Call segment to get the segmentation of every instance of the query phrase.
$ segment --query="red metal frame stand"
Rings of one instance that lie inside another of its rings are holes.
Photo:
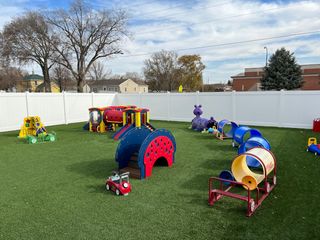
[[[210,206],[213,206],[215,202],[225,196],[241,200],[247,202],[247,217],[250,217],[261,204],[263,201],[270,193],[274,188],[276,184],[276,172],[274,168],[272,177],[266,177],[263,182],[260,183],[261,187],[258,186],[255,190],[251,191],[246,184],[240,182],[214,177],[209,178],[209,197],[208,202]],[[232,193],[231,190],[238,186],[244,187],[247,194],[243,195],[236,193]],[[213,188],[213,181],[220,183],[218,188]],[[255,193],[255,197],[251,196]]]

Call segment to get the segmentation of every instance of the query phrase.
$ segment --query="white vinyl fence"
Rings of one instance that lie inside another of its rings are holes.
[[[194,116],[193,111],[195,104],[202,104],[203,117],[209,118],[211,116],[218,120],[226,119],[234,121],[239,124],[253,125],[258,126],[268,126],[298,128],[311,128],[313,119],[320,117],[320,91],[277,91],[255,92],[235,92],[208,93],[162,93],[132,94],[116,94],[114,104],[119,105],[124,104],[133,104],[150,109],[151,119],[177,121],[186,121],[190,122]]]
[[[15,130],[19,129],[23,123],[24,116],[40,116],[41,120],[46,126],[79,122],[88,121],[88,108],[95,106],[105,106],[112,105],[115,94],[113,93],[100,94],[86,93],[0,93],[0,132]]]
[[[102,93],[0,93],[0,132],[20,129],[24,117],[36,115],[40,116],[46,126],[79,122],[88,121],[88,108],[93,107],[101,107],[111,105],[134,105],[149,108],[151,113],[151,119],[158,120],[181,121],[190,122],[194,116],[193,111],[195,104],[201,104],[204,113],[203,117],[208,117],[212,116],[217,120],[227,119],[242,124],[261,126],[269,126],[299,128],[312,128],[312,119],[320,117],[320,91],[270,91],[266,92],[233,92],[211,93],[152,93],[130,94]]]

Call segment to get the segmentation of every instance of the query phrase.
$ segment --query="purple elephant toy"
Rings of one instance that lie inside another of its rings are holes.
[[[199,105],[200,106],[194,105],[195,109],[194,108],[193,112],[196,116],[192,121],[192,129],[196,130],[197,131],[201,131],[206,130],[209,128],[213,128],[211,127],[216,126],[217,123],[212,116],[209,120],[204,118],[200,117],[203,113],[203,112],[201,109],[201,107],[203,106]]]

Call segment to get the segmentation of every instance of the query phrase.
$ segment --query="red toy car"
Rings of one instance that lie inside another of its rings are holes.
[[[113,172],[113,175],[109,177],[106,181],[106,188],[109,192],[109,190],[114,191],[116,195],[128,195],[131,190],[131,185],[129,181],[129,172],[123,173],[119,175],[119,173],[115,172]]]

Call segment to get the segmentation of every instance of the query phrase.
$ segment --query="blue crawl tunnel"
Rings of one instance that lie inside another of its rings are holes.
[[[219,122],[217,126],[217,130],[224,136],[228,138],[232,138],[236,129],[238,128],[238,125],[234,122],[233,122],[225,119],[220,121]],[[226,132],[226,126],[231,126],[231,128],[230,130]]]
[[[240,145],[246,141],[246,139],[248,139],[254,137],[260,137],[263,135],[256,129],[255,129],[245,126],[240,126],[234,131],[233,140],[235,144]]]
[[[248,140],[241,144],[238,150],[238,154],[241,154],[255,147],[260,147],[264,148],[268,150],[271,150],[271,148],[270,144],[266,139],[261,136],[259,137],[253,137],[248,139]],[[254,158],[250,157],[247,157],[246,161],[248,166],[258,168],[256,167],[261,167],[260,163]]]

